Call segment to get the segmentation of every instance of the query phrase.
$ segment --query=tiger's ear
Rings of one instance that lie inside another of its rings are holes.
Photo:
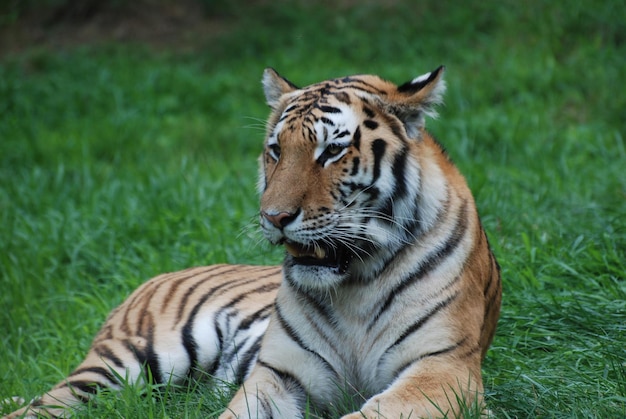
[[[435,107],[443,102],[443,95],[446,89],[446,85],[443,76],[445,70],[445,66],[440,66],[436,70],[422,75],[410,81],[399,86],[396,93],[388,97],[390,110],[393,113],[403,122],[409,138],[418,138],[421,130],[424,126],[426,116],[436,118],[438,115]]]
[[[295,85],[280,75],[272,68],[265,68],[263,75],[262,82],[267,103],[273,110],[277,109],[280,103],[280,98],[285,94],[298,89]]]

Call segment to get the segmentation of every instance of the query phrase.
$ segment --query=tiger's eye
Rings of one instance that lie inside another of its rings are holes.
[[[343,152],[344,147],[340,145],[334,144],[330,144],[326,149],[326,151],[329,155],[334,156],[338,155],[342,150]]]
[[[277,144],[272,144],[268,146],[270,155],[274,158],[276,159],[280,158],[281,153],[281,149],[279,145]]]

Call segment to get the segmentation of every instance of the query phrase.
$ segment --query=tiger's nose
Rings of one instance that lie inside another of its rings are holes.
[[[284,212],[271,213],[263,211],[261,213],[264,218],[268,220],[271,224],[280,229],[282,229],[288,225],[296,219],[300,212],[299,209],[296,213],[282,211]]]

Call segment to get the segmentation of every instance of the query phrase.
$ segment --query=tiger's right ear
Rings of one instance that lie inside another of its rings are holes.
[[[265,68],[263,75],[262,82],[267,103],[273,110],[277,109],[280,103],[280,98],[285,94],[298,89],[298,87],[280,75],[272,68]]]

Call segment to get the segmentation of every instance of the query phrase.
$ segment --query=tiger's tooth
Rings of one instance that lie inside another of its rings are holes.
[[[317,259],[324,259],[326,256],[326,252],[320,247],[315,247],[314,254]]]

